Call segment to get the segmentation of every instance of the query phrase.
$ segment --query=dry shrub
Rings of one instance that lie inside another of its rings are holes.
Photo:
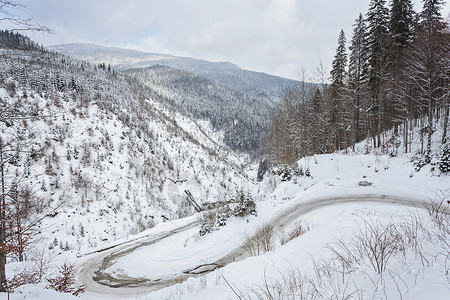
[[[358,269],[364,272],[367,276],[370,273],[365,269],[368,264],[377,274],[388,273],[396,285],[395,278],[401,278],[394,271],[389,269],[389,262],[391,258],[399,254],[406,258],[407,253],[413,253],[416,259],[420,261],[423,266],[432,266],[438,259],[442,258],[446,282],[443,283],[450,288],[450,217],[446,209],[444,201],[437,202],[422,203],[428,212],[430,219],[424,220],[418,212],[410,212],[409,216],[397,222],[390,221],[386,224],[381,224],[381,221],[368,220],[364,220],[364,226],[358,234],[348,242],[338,238],[336,245],[329,247],[334,254],[336,259],[342,262],[343,266],[349,270]],[[425,244],[428,248],[432,244],[433,251],[426,251]],[[373,279],[372,283],[377,287],[378,285]]]
[[[429,219],[422,216],[416,211],[410,212],[409,216],[395,222],[391,220],[383,224],[379,220],[363,219],[363,228],[350,240],[339,239],[329,247],[334,255],[328,260],[314,261],[312,274],[306,274],[292,268],[281,275],[281,279],[275,280],[269,279],[265,275],[263,283],[255,288],[251,288],[247,294],[234,292],[241,299],[362,299],[374,297],[374,293],[383,293],[383,299],[386,294],[386,280],[390,280],[397,288],[399,299],[404,299],[403,292],[409,290],[408,284],[402,279],[402,275],[394,268],[390,268],[389,262],[394,257],[400,254],[402,261],[410,252],[425,266],[443,267],[443,285],[450,287],[450,217],[444,200],[435,202],[428,202],[423,204],[429,215]],[[352,274],[365,274],[367,279],[371,281],[375,288],[375,292],[368,291],[369,295],[363,293],[352,278]],[[433,251],[426,251],[431,244]],[[251,244],[252,239],[248,239],[247,243]],[[256,251],[253,245],[252,252]]]
[[[264,278],[264,283],[250,291],[257,299],[279,300],[277,299],[315,299],[317,292],[309,277],[303,274],[298,270],[291,269],[287,273],[283,274],[281,280],[268,280],[266,275]]]
[[[35,260],[33,260],[31,264],[27,262],[23,267],[23,269],[18,272],[11,278],[7,278],[7,288],[10,293],[12,293],[20,286],[26,284],[34,284],[39,283],[46,274],[48,270],[50,261],[44,256],[44,250],[39,253]]]
[[[314,262],[314,274],[310,275],[306,275],[299,270],[291,268],[285,273],[281,275],[281,279],[277,280],[268,280],[265,274],[263,284],[257,287],[252,289],[248,298],[267,299],[271,300],[292,299],[292,300],[303,299],[313,300],[317,299],[363,299],[362,292],[354,283],[349,275],[334,261],[322,261]]]
[[[345,241],[342,239],[338,239],[335,246],[329,247],[335,255],[345,266],[349,268],[355,264],[360,265],[367,261],[378,274],[381,274],[386,268],[391,257],[396,253],[405,251],[405,245],[401,234],[397,229],[397,225],[391,221],[387,224],[383,224],[377,220],[364,220],[364,226],[356,236],[349,241]]]
[[[433,224],[434,224],[434,228],[429,231],[429,235],[435,242],[436,247],[438,252],[437,256],[441,256],[444,261],[443,265],[444,269],[443,271],[446,280],[444,284],[450,289],[450,215],[448,203],[446,196],[441,195],[437,201],[426,202],[422,203],[427,210]]]
[[[310,230],[310,226],[307,224],[301,221],[296,223],[295,223],[293,227],[287,234],[283,234],[280,240],[281,245],[283,245],[288,242],[302,235]]]
[[[437,237],[443,242],[450,248],[450,242],[447,237],[450,237],[450,212],[448,208],[447,200],[443,195],[439,200],[435,201],[424,202],[422,203],[429,215],[432,221],[435,225],[438,230]]]
[[[15,274],[11,279],[7,279],[7,286],[8,292],[12,293],[19,287],[25,284],[37,284],[40,280],[39,272],[38,271],[33,269],[29,270],[25,268],[21,271]]]
[[[418,212],[410,212],[409,218],[403,218],[401,222],[397,223],[397,229],[402,235],[403,242],[407,250],[410,250],[415,256],[415,258],[421,261],[422,265],[430,265],[430,258],[424,250],[424,245],[426,241],[432,239],[429,231],[425,226],[425,222]]]
[[[267,224],[263,224],[262,226],[256,229],[254,235],[250,236],[246,234],[244,236],[244,243],[241,247],[252,256],[256,256],[261,254],[272,250],[274,245],[273,241],[274,239],[274,232],[273,227]]]

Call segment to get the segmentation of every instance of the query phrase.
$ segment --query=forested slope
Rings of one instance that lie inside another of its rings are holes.
[[[251,98],[245,94],[229,88],[196,74],[164,66],[155,66],[143,69],[135,69],[124,72],[135,78],[140,82],[156,91],[161,95],[167,98],[174,108],[189,114],[195,118],[209,121],[214,129],[223,132],[223,142],[233,150],[244,152],[255,152],[259,150],[262,144],[264,133],[268,130],[272,110],[270,104],[257,98]]]
[[[367,153],[374,151],[386,152],[395,147],[402,147],[406,153],[411,150],[413,128],[418,127],[420,132],[422,145],[419,155],[423,157],[424,164],[431,161],[431,140],[438,124],[442,129],[441,144],[448,143],[448,124],[450,105],[450,34],[449,25],[442,16],[443,1],[424,1],[421,12],[415,12],[411,0],[399,0],[387,2],[383,0],[371,0],[366,15],[361,14],[355,21],[353,32],[347,50],[347,40],[344,30],[340,32],[337,47],[330,74],[330,83],[323,82],[319,87],[310,86],[306,89],[297,87],[293,87],[287,90],[282,102],[278,105],[270,133],[266,145],[266,153],[272,161],[290,163],[301,157],[319,153],[329,153],[339,150],[350,149],[358,142],[366,140]],[[321,77],[326,78],[328,74],[323,73]],[[391,129],[394,134],[386,135]]]
[[[244,158],[238,159],[221,144],[221,137],[213,132],[206,122],[197,122],[172,109],[165,97],[125,75],[109,70],[105,65],[93,65],[42,49],[23,36],[2,32],[0,38],[11,40],[10,44],[3,43],[0,52],[0,110],[2,174],[5,204],[1,207],[12,216],[20,212],[23,224],[30,224],[50,212],[49,217],[38,223],[40,235],[50,249],[82,251],[114,239],[139,232],[160,222],[192,214],[195,210],[188,202],[185,190],[189,190],[197,203],[224,201],[233,198],[242,185],[249,181],[240,172]],[[66,232],[64,240],[58,240],[51,237],[54,232]],[[16,200],[26,197],[28,205]]]

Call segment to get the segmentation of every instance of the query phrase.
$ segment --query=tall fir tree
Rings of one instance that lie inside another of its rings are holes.
[[[346,73],[348,58],[346,47],[346,39],[344,31],[341,29],[338,39],[338,45],[334,59],[332,62],[332,69],[330,73],[331,77],[331,86],[329,90],[330,94],[329,104],[328,107],[330,123],[330,136],[329,140],[333,141],[334,147],[338,150],[346,146],[346,142],[344,129],[345,119],[345,101],[347,100],[346,83]]]
[[[361,140],[362,139],[365,128],[362,123],[363,118],[361,117],[360,112],[366,111],[363,101],[364,102],[366,95],[369,65],[368,58],[369,48],[367,40],[367,29],[365,21],[362,14],[360,14],[354,25],[353,34],[350,47],[349,48],[350,52],[349,59],[348,73],[349,91],[353,100],[353,111],[352,126],[353,144]]]
[[[448,105],[450,62],[449,56],[450,50],[450,46],[449,33],[446,31],[447,25],[442,18],[441,11],[444,1],[440,0],[423,0],[423,9],[420,15],[417,37],[414,42],[414,46],[411,52],[411,64],[409,68],[409,74],[417,84],[418,95],[419,101],[426,107],[428,123],[427,128],[427,139],[426,160],[431,161],[431,139],[433,132],[434,116],[434,112],[443,107],[446,111],[444,124],[448,124]],[[446,127],[444,133],[443,142],[445,142]]]
[[[346,73],[347,63],[348,58],[346,50],[346,38],[345,34],[342,29],[339,34],[338,41],[338,45],[334,59],[332,63],[331,77],[332,85],[335,85],[337,87],[343,87]]]
[[[420,30],[427,30],[430,34],[440,32],[444,30],[446,26],[441,13],[442,7],[444,4],[444,0],[422,0],[423,4],[423,8],[419,16],[419,24]]]
[[[416,25],[415,23],[416,19],[415,12],[413,8],[412,0],[392,0],[390,8],[390,17],[389,26],[391,35],[394,39],[394,43],[397,48],[404,49],[409,45],[413,38]]]
[[[413,8],[412,1],[410,0],[391,0],[390,5],[390,18],[389,22],[390,30],[390,34],[392,39],[392,43],[390,51],[391,57],[391,61],[390,70],[392,78],[391,85],[391,91],[393,101],[392,110],[392,124],[396,133],[398,132],[398,128],[403,124],[408,117],[405,113],[405,108],[408,104],[403,96],[402,83],[404,79],[402,72],[406,69],[405,53],[413,39],[417,25],[416,14]],[[405,145],[408,137],[405,136]]]
[[[389,11],[384,0],[371,0],[367,15],[368,29],[369,59],[369,71],[368,84],[370,95],[371,105],[369,111],[371,115],[371,134],[374,138],[374,145],[379,148],[381,145],[380,135],[387,121],[384,115],[387,110],[388,102],[385,84],[388,80],[388,71],[390,63],[390,57],[389,48],[390,44],[389,31]]]

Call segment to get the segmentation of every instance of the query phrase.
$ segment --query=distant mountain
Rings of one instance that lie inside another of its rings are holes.
[[[285,88],[296,83],[296,81],[275,76],[264,73],[250,71],[242,69],[232,63],[226,62],[209,62],[204,60],[161,54],[147,53],[134,50],[88,44],[65,44],[49,47],[50,49],[70,56],[77,59],[87,61],[93,63],[104,63],[109,64],[117,70],[121,71],[133,68],[143,68],[158,65],[163,65],[197,74],[242,93],[250,97],[271,102],[278,102]]]

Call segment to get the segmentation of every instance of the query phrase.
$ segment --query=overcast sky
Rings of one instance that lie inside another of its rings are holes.
[[[365,15],[370,0],[77,0],[73,1],[59,0],[21,0],[30,9],[19,12],[52,29],[57,33],[50,35],[30,34],[34,39],[47,46],[65,43],[80,42],[137,49],[142,51],[186,56],[214,61],[228,61],[236,64],[243,68],[296,79],[303,69],[308,73],[314,71],[321,61],[329,69],[337,44],[338,34],[341,28],[346,32],[347,40],[351,38],[352,25],[361,11]],[[416,10],[421,10],[421,0],[414,0]],[[445,4],[444,17],[450,10],[450,4]]]

